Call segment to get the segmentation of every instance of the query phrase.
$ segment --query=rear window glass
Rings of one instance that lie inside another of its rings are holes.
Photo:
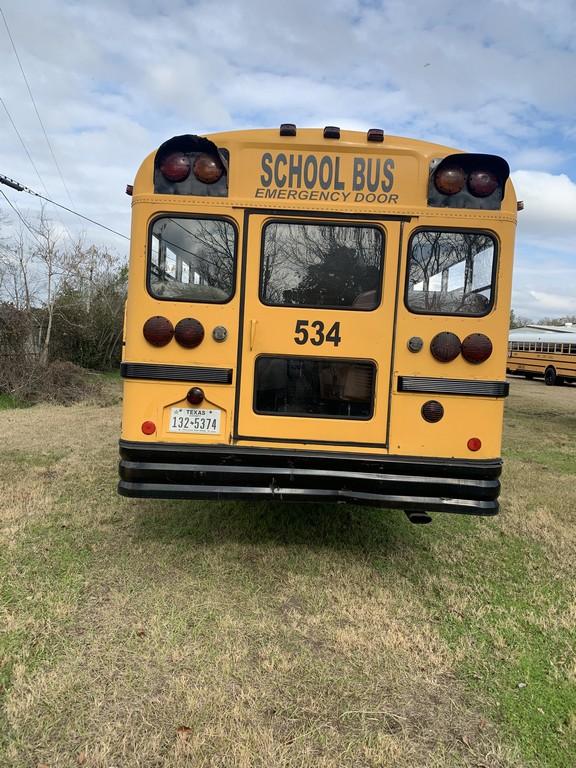
[[[384,236],[381,230],[373,226],[344,225],[327,223],[270,222],[266,225],[263,232],[260,295],[263,302],[268,305],[343,308],[362,310],[374,309],[379,305],[383,264]]]
[[[152,224],[148,278],[149,292],[156,298],[196,302],[223,303],[230,299],[234,291],[236,240],[236,230],[230,222],[218,219],[205,219],[181,217],[162,217]]]
[[[480,317],[489,311],[493,302],[495,251],[495,239],[486,233],[425,230],[416,232],[410,240],[408,259],[408,280],[406,298],[406,307],[415,312],[430,314],[456,314]]]
[[[375,364],[367,361],[269,356],[261,356],[256,360],[254,410],[263,414],[338,418],[343,419],[369,419],[373,411]]]

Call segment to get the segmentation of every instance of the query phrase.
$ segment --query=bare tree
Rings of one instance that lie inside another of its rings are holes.
[[[60,238],[54,225],[47,217],[44,207],[42,207],[37,225],[34,228],[38,243],[34,251],[34,256],[42,268],[44,281],[43,302],[46,310],[47,322],[43,335],[40,353],[40,364],[47,365],[49,357],[49,350],[54,314],[55,302],[58,290],[66,272],[67,256],[60,245]]]

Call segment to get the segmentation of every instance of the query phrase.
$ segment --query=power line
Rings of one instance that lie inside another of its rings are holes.
[[[57,202],[51,199],[46,196],[42,195],[12,179],[0,173],[0,184],[3,184],[17,191],[22,191],[39,198],[45,201],[79,217],[122,238],[129,240],[130,238],[125,235],[114,230],[107,226]]]
[[[0,102],[1,102],[13,128],[20,141],[29,160],[39,180],[43,187],[46,194],[49,194],[47,188],[31,155],[12,117],[4,100],[0,96]]]
[[[32,228],[15,205],[13,204],[3,190],[0,190],[0,193],[5,199],[8,204],[16,214],[24,226],[30,233],[39,245],[41,245],[40,241]]]
[[[73,202],[71,196],[55,154],[39,112],[36,102],[33,95],[27,78],[10,31],[7,20],[1,7],[0,11],[15,55],[29,94],[31,100],[46,141],[62,182],[64,188],[71,203]]]

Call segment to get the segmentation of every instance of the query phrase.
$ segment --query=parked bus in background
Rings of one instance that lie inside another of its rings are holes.
[[[133,216],[123,364],[124,396],[119,492],[127,496],[190,499],[260,499],[351,502],[403,509],[413,522],[428,522],[430,510],[492,515],[498,508],[503,400],[508,393],[505,369],[517,203],[505,160],[493,155],[466,153],[427,142],[385,135],[382,130],[298,129],[291,123],[276,129],[175,136],[146,157],[131,188]]]
[[[529,326],[511,331],[509,336],[507,369],[507,373],[524,375],[528,379],[543,377],[547,386],[560,385],[566,382],[576,381],[576,326],[567,325],[558,327],[550,326]]]

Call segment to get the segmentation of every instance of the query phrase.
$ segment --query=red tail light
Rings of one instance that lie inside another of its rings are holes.
[[[493,349],[492,341],[486,335],[477,333],[471,334],[464,339],[462,343],[462,355],[468,362],[476,364],[483,362],[491,356]]]
[[[224,171],[224,169],[219,159],[207,154],[201,154],[196,159],[193,166],[193,170],[194,174],[199,181],[208,184],[212,184],[218,181],[221,177]]]
[[[461,342],[456,334],[449,332],[441,332],[432,339],[430,346],[431,353],[435,359],[441,362],[449,362],[455,359],[461,353]]]
[[[190,174],[191,165],[189,156],[181,152],[173,152],[165,157],[160,164],[160,171],[167,180],[174,182],[180,182],[185,180]]]
[[[476,197],[486,197],[492,194],[497,188],[499,183],[496,174],[490,171],[482,170],[474,170],[469,174],[468,181],[468,187],[470,192]]]
[[[174,334],[177,342],[182,346],[186,348],[193,348],[198,346],[204,339],[204,329],[201,323],[195,319],[191,318],[184,318],[177,323]]]
[[[479,450],[481,448],[482,444],[480,439],[476,437],[473,437],[468,440],[467,445],[468,449],[471,451],[475,452]]]
[[[466,175],[462,167],[448,165],[440,168],[434,177],[434,183],[437,189],[441,194],[448,195],[452,195],[458,193],[464,188],[466,181]]]
[[[155,316],[148,319],[143,326],[143,335],[148,342],[154,346],[159,347],[164,346],[170,342],[174,334],[174,328],[171,322],[166,318],[162,316]]]

